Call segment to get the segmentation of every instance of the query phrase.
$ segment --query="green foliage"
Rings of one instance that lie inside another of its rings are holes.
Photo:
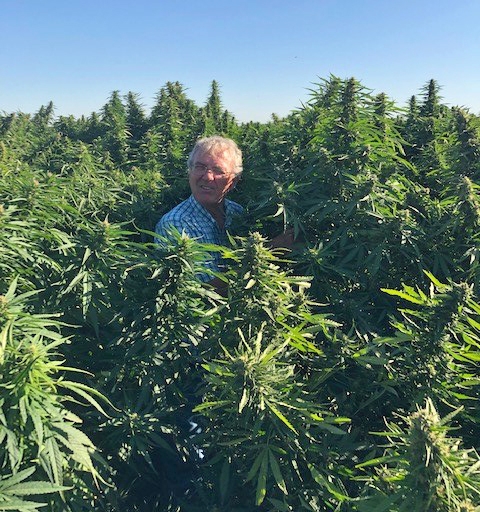
[[[4,511],[8,510],[12,510],[20,512],[38,511],[39,507],[43,507],[47,504],[24,499],[25,495],[26,497],[48,494],[67,490],[67,487],[55,485],[45,481],[33,481],[23,482],[35,472],[35,468],[30,468],[19,472],[6,478],[0,478],[0,510]]]
[[[386,437],[388,441],[384,456],[364,462],[357,467],[364,468],[371,466],[377,467],[377,474],[370,484],[371,495],[358,509],[373,512],[387,509],[393,512],[408,510],[423,512],[460,512],[477,510],[480,503],[480,459],[475,449],[464,449],[460,439],[450,436],[451,422],[458,410],[441,419],[431,399],[427,399],[424,406],[403,419],[406,429],[393,422],[387,423],[388,431],[378,434]]]
[[[61,324],[50,315],[29,313],[25,311],[27,298],[36,292],[16,294],[17,283],[14,279],[5,295],[0,295],[0,357],[2,397],[0,401],[0,438],[3,444],[0,456],[2,467],[8,467],[14,475],[34,461],[42,472],[54,486],[46,487],[39,483],[38,491],[31,485],[31,494],[40,494],[42,489],[51,492],[62,489],[64,483],[71,484],[80,471],[88,471],[97,482],[100,476],[93,460],[96,449],[90,439],[78,428],[82,420],[66,408],[66,404],[81,399],[102,410],[97,400],[100,394],[91,388],[80,383],[65,379],[64,373],[77,371],[65,366],[56,348],[68,342],[59,332]],[[30,473],[18,473],[18,481],[28,477]],[[22,492],[19,488],[15,488],[18,495]]]
[[[0,476],[0,510],[143,511],[404,511],[466,511],[479,509],[478,483],[480,305],[478,297],[480,244],[479,118],[463,108],[443,106],[436,81],[430,80],[403,110],[382,93],[375,95],[356,80],[331,76],[312,87],[310,101],[283,119],[273,116],[269,122],[239,124],[222,105],[219,84],[214,80],[204,106],[195,105],[179,82],[168,82],[160,89],[151,112],[146,112],[136,94],[113,92],[103,108],[86,117],[55,117],[52,102],[32,114],[0,114]],[[189,195],[185,162],[196,138],[217,132],[235,139],[243,150],[245,173],[231,197],[248,209],[228,248],[203,245],[178,233],[154,245],[152,230],[160,216]],[[228,270],[219,276],[229,287],[223,297],[197,279],[210,252],[220,251]],[[269,239],[291,227],[297,238],[292,251],[270,249]]]
[[[400,344],[392,340],[393,344],[399,348],[392,368],[399,367],[402,374],[401,379],[405,379],[405,394],[414,394],[416,403],[420,403],[425,395],[443,399],[449,403],[456,403],[455,398],[469,398],[458,391],[466,377],[475,375],[475,362],[480,359],[479,348],[465,343],[462,334],[469,330],[468,323],[475,322],[470,315],[475,316],[476,305],[471,300],[472,290],[466,283],[458,284],[444,285],[430,275],[432,283],[428,294],[405,285],[402,291],[392,290],[385,290],[386,292],[410,303],[410,308],[401,310],[403,317],[403,322],[396,321],[391,324],[398,330]],[[409,360],[404,359],[402,353],[405,342],[409,346],[405,353]]]
[[[348,422],[347,418],[336,417],[317,393],[312,392],[302,366],[308,359],[322,356],[322,351],[312,340],[310,329],[328,329],[329,322],[324,316],[311,314],[304,292],[309,283],[302,278],[289,276],[278,267],[281,261],[265,248],[264,241],[258,234],[243,240],[233,256],[236,261],[232,263],[228,299],[221,311],[221,321],[211,326],[199,347],[205,373],[200,390],[202,401],[194,410],[207,419],[201,434],[195,437],[195,441],[205,446],[205,457],[209,462],[200,474],[215,487],[220,485],[217,505],[229,509],[249,504],[259,506],[266,500],[295,508],[307,497],[320,493],[329,500],[334,497],[315,482],[309,463],[320,456],[325,432],[341,435],[345,432],[336,426]],[[204,507],[213,507],[210,500]]]

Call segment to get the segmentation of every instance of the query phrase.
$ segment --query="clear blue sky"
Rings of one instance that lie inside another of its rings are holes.
[[[342,78],[354,77],[375,93],[384,92],[402,106],[432,78],[438,81],[445,104],[467,106],[472,113],[480,114],[480,1],[472,0],[119,0],[0,0],[0,112],[34,112],[52,99],[57,115],[86,115],[100,110],[114,90],[138,93],[148,113],[159,90],[167,81],[179,81],[186,87],[188,96],[201,106],[208,96],[211,80],[217,80],[220,85],[223,105],[241,121],[267,121],[273,112],[283,117],[308,100],[310,87],[332,74]]]

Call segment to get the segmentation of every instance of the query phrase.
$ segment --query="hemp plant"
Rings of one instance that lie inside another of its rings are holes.
[[[32,291],[21,294],[16,294],[17,282],[14,278],[5,294],[0,296],[0,388],[2,392],[0,402],[0,437],[4,442],[0,451],[0,460],[3,468],[8,466],[13,475],[19,474],[19,481],[28,478],[32,473],[19,473],[25,470],[37,467],[37,473],[52,483],[61,493],[55,500],[54,510],[75,510],[78,505],[73,492],[68,498],[64,486],[70,487],[75,483],[75,493],[82,487],[85,499],[102,482],[97,449],[79,427],[83,421],[72,410],[71,405],[81,403],[92,405],[104,414],[101,402],[105,400],[102,395],[93,389],[77,381],[67,379],[65,375],[83,371],[64,366],[62,356],[57,349],[69,341],[61,333],[62,324],[55,319],[55,315],[28,313],[28,299],[37,292]]]
[[[477,326],[478,306],[473,299],[471,286],[466,283],[441,283],[432,274],[425,272],[432,283],[428,292],[404,285],[402,290],[384,289],[385,292],[409,303],[409,307],[400,309],[403,320],[392,320],[392,325],[397,331],[396,336],[384,338],[382,342],[390,345],[393,349],[391,367],[395,379],[400,386],[399,391],[407,397],[409,402],[415,404],[427,397],[459,405],[462,401],[470,398],[463,389],[467,380],[476,373],[474,366],[479,356],[478,346],[468,333]]]
[[[460,439],[449,435],[454,428],[451,424],[459,410],[441,418],[432,400],[427,397],[423,407],[417,407],[416,411],[405,417],[400,417],[400,422],[387,421],[387,431],[376,434],[387,439],[388,443],[385,447],[385,454],[381,457],[365,461],[357,466],[362,469],[371,466],[377,468],[376,476],[367,482],[365,501],[358,504],[358,511],[378,512],[387,510],[391,512],[474,512],[480,508],[480,458],[476,450],[463,447]]]
[[[205,462],[198,465],[204,484],[197,489],[198,498],[205,498],[205,507],[229,510],[239,506],[264,509],[297,510],[300,505],[306,510],[316,510],[314,496],[321,496],[325,502],[336,503],[347,499],[340,481],[325,479],[313,461],[329,457],[328,450],[323,449],[322,442],[328,434],[342,436],[345,432],[339,427],[350,420],[335,415],[319,395],[308,389],[308,362],[315,357],[322,357],[322,352],[315,342],[314,332],[321,330],[328,332],[329,319],[311,311],[312,304],[305,292],[309,282],[304,278],[290,275],[280,267],[283,261],[265,247],[263,239],[256,233],[247,238],[239,240],[236,249],[232,250],[227,301],[220,309],[220,320],[209,327],[199,346],[204,374],[199,389],[200,402],[195,409],[203,430],[192,440],[204,450]],[[216,490],[214,494],[205,491],[210,487]]]
[[[117,509],[129,510],[138,503],[149,511],[154,505],[166,507],[169,500],[180,500],[194,471],[193,454],[195,450],[189,440],[189,419],[197,400],[199,343],[208,325],[214,321],[217,310],[216,301],[221,298],[203,285],[196,276],[205,270],[202,263],[208,256],[207,248],[177,232],[172,232],[170,238],[161,240],[161,244],[146,246],[142,255],[125,270],[122,291],[128,302],[128,308],[121,308],[120,330],[109,342],[105,350],[106,356],[112,363],[113,370],[107,373],[103,386],[108,391],[118,410],[98,426],[103,438],[103,444],[113,468],[115,485],[120,489],[129,488],[122,497],[117,496]]]

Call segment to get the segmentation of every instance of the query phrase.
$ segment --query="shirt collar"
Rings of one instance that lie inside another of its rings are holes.
[[[208,210],[204,207],[197,201],[193,195],[192,194],[188,200],[189,201],[191,206],[197,215],[199,215],[213,224],[216,225],[216,222],[212,215],[208,212]]]

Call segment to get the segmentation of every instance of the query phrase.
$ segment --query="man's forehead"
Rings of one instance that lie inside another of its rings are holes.
[[[205,150],[199,150],[195,155],[195,160],[200,160],[208,158],[225,160],[229,162],[231,161],[232,157],[231,153],[226,149],[213,148]]]

